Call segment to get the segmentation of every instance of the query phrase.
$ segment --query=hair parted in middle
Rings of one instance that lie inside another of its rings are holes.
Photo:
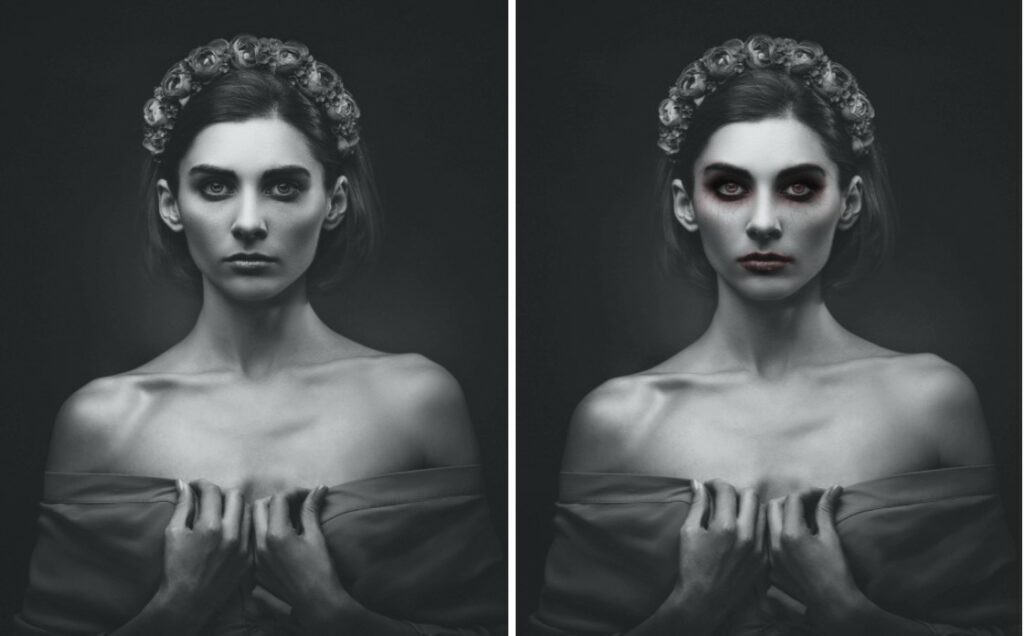
[[[239,68],[223,73],[191,95],[177,113],[172,132],[158,157],[149,156],[144,175],[145,203],[146,263],[151,272],[168,278],[189,290],[198,291],[201,287],[201,274],[192,260],[184,234],[172,231],[160,219],[156,183],[164,178],[172,192],[178,195],[180,163],[199,133],[212,124],[276,117],[302,133],[315,159],[324,167],[324,187],[330,189],[341,175],[348,179],[348,208],[340,226],[320,234],[315,257],[306,276],[307,287],[313,291],[324,291],[349,281],[371,261],[379,241],[380,207],[365,141],[341,150],[333,122],[324,110],[285,77],[266,68]]]
[[[817,91],[782,68],[755,68],[740,72],[724,80],[715,91],[708,93],[690,115],[685,136],[676,153],[661,158],[659,194],[662,223],[666,240],[663,261],[667,267],[681,272],[700,288],[715,290],[716,274],[704,254],[699,232],[693,233],[681,227],[675,217],[671,183],[679,178],[689,194],[694,193],[694,165],[714,133],[728,124],[790,117],[807,126],[817,134],[828,156],[839,167],[839,187],[845,189],[853,177],[859,175],[863,182],[863,203],[860,215],[853,227],[836,234],[829,260],[822,275],[823,289],[839,289],[870,274],[886,260],[891,252],[895,225],[895,212],[882,149],[876,138],[872,140],[869,151],[865,152],[850,135],[848,122],[838,110]]]

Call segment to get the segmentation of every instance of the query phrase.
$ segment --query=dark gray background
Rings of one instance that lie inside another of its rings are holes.
[[[422,353],[449,369],[463,385],[479,438],[496,527],[504,537],[507,495],[507,41],[506,7],[466,0],[364,2],[156,2],[20,3],[4,17],[4,85],[3,218],[0,233],[1,334],[0,473],[4,506],[0,566],[0,623],[20,606],[28,555],[32,546],[43,465],[53,418],[63,399],[90,379],[133,368],[175,342],[190,328],[197,305],[169,287],[148,280],[140,270],[139,207],[142,107],[167,69],[198,45],[242,32],[306,42],[315,56],[337,69],[361,106],[363,128],[385,208],[384,244],[377,269],[353,287],[313,303],[327,323],[356,340],[387,351]]]
[[[877,278],[829,303],[840,323],[871,340],[902,352],[934,351],[965,370],[979,390],[994,441],[1015,536],[1019,536],[1020,418],[1020,60],[1019,6],[992,0],[961,2],[674,1],[670,2],[563,1],[518,4],[517,129],[518,384],[517,485],[518,596],[520,625],[535,604],[550,534],[550,521],[566,427],[575,403],[604,380],[650,367],[682,348],[700,334],[710,318],[711,302],[681,280],[659,272],[655,257],[661,241],[659,220],[652,199],[658,154],[656,108],[681,70],[710,46],[756,33],[819,41],[828,55],[851,70],[877,110],[877,136],[886,148],[901,219],[895,261]]]

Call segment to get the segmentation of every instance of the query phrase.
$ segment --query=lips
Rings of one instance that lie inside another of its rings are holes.
[[[789,263],[793,262],[793,257],[772,252],[755,252],[744,255],[737,260],[741,266],[750,271],[756,273],[769,273],[777,271],[783,268]]]
[[[246,253],[237,253],[225,258],[224,261],[235,263],[267,263],[275,261],[276,259],[267,255],[259,253]]]

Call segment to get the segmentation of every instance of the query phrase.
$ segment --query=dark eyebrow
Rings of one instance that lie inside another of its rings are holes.
[[[284,177],[296,177],[308,179],[311,178],[310,172],[305,168],[299,165],[287,165],[273,168],[264,172],[262,179],[267,180],[271,180]],[[237,175],[233,171],[207,164],[198,164],[190,169],[188,175],[201,175],[218,176],[223,178],[236,179]]]
[[[263,180],[271,180],[285,177],[311,179],[311,173],[304,167],[297,165],[287,165],[267,170],[263,175]]]
[[[236,176],[233,171],[206,164],[198,164],[190,169],[188,173],[190,175],[204,175],[217,176],[234,179]]]
[[[821,167],[816,164],[806,163],[790,167],[780,171],[777,177],[777,181],[781,181],[796,175],[803,175],[812,174],[821,178],[826,177],[826,171]]]
[[[803,163],[783,169],[778,174],[776,180],[781,181],[793,177],[794,175],[813,174],[821,178],[826,177],[826,172],[821,166],[811,163]],[[724,172],[733,174],[749,180],[751,177],[750,173],[746,170],[730,164],[721,162],[718,162],[707,165],[704,169],[704,173],[713,172]]]
[[[722,162],[718,162],[707,165],[704,169],[704,173],[706,174],[710,172],[724,172],[734,174],[747,180],[751,180],[751,175],[747,170]]]

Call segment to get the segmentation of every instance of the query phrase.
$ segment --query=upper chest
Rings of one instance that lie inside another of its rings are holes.
[[[764,496],[777,496],[805,488],[856,483],[874,478],[932,467],[936,456],[915,422],[908,421],[906,411],[867,377],[831,378],[802,377],[788,382],[723,382],[690,387],[681,391],[659,391],[641,427],[645,441],[638,446],[644,472],[707,480],[721,478],[739,488],[754,487]]]
[[[402,412],[381,392],[343,377],[325,378],[296,375],[260,382],[212,380],[204,382],[190,381],[140,387],[115,453],[120,471],[190,480],[205,478],[224,488],[239,488],[257,497],[296,486],[333,485],[369,476],[417,467],[417,450],[411,440],[403,438],[403,427],[395,424]]]

